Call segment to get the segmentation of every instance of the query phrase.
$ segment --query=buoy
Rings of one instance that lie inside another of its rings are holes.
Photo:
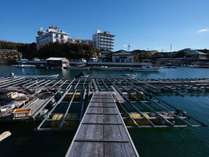
[[[10,131],[6,131],[1,134],[0,135],[0,142],[9,137],[10,135],[11,137],[11,132]]]

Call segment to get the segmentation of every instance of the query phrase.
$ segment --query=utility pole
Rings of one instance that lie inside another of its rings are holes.
[[[128,45],[128,51],[132,50],[131,49],[131,45],[129,43]]]
[[[170,52],[174,51],[173,50],[173,46],[174,45],[170,44]]]

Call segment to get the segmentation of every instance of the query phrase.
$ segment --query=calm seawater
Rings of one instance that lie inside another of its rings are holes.
[[[209,157],[209,128],[206,127],[194,128],[187,127],[189,128],[165,128],[129,129],[130,133],[139,152],[142,157]],[[12,136],[3,142],[0,143],[0,156],[5,157],[21,156],[22,157],[31,156],[37,157],[48,156],[52,157],[59,156],[64,156],[74,134],[74,132],[67,131],[49,132],[34,132],[29,129],[31,128],[23,130],[9,127],[4,129],[0,124],[0,131],[5,131],[5,129],[10,129],[14,130]],[[140,79],[157,78],[209,78],[209,69],[185,68],[179,68],[169,69],[163,68],[158,72],[153,73],[147,72],[129,72],[125,71],[121,72],[105,71],[83,71],[86,74],[91,74],[104,77],[104,76],[111,77],[111,76],[130,77]],[[209,96],[200,96],[202,97],[190,96],[183,97],[175,96],[171,96],[167,97],[165,96],[161,98],[176,107],[186,110],[191,115],[197,119],[202,121],[209,125]],[[52,70],[29,68],[24,68],[24,69],[6,66],[0,66],[0,76],[7,76],[12,72],[18,75],[34,75],[57,74],[67,79],[71,79],[82,71],[81,70]]]

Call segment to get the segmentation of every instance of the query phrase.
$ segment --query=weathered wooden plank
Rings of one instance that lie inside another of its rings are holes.
[[[96,123],[94,124],[98,123],[102,124],[100,123],[106,124],[110,123],[115,124],[121,124],[122,122],[122,121],[119,116],[120,115],[96,115],[92,114],[92,115],[87,114],[84,118],[83,122],[81,123]]]
[[[122,121],[119,115],[103,115],[103,123],[114,123],[112,124],[122,123]]]
[[[97,106],[91,105],[90,107],[105,108],[116,108],[113,106]]]
[[[106,125],[104,126],[103,127],[103,140],[106,141],[129,141],[129,137],[128,137],[124,128],[122,125]]]
[[[104,156],[107,157],[135,157],[137,156],[134,151],[134,150],[131,145],[130,143],[104,143]]]
[[[103,102],[97,103],[96,102],[88,104],[91,106],[89,107],[95,106],[102,107],[100,106],[104,107],[102,106],[109,107],[107,106],[111,107],[115,107],[115,103],[114,102],[112,103],[101,103]]]
[[[117,108],[99,108],[95,107],[95,109],[93,106],[92,108],[88,108],[87,113],[87,114],[91,113],[91,114],[95,113],[96,114],[117,114],[118,113],[116,109]]]
[[[116,156],[125,157],[132,157],[136,156],[135,152],[130,143],[125,143],[117,142],[115,141],[110,143],[105,141],[101,140],[101,142],[84,142],[86,141],[79,142],[75,142],[75,143],[69,156],[72,157],[88,157],[92,156],[107,157],[118,157]]]
[[[112,142],[110,141],[119,142],[124,142],[129,141],[129,139],[125,131],[125,130],[122,125],[81,125],[81,126],[76,138],[74,139],[77,141],[81,140],[82,141],[107,141]]]
[[[90,157],[94,156],[105,157],[113,157],[117,156],[124,157],[138,157],[138,154],[135,148],[129,135],[125,125],[118,109],[116,103],[114,103],[113,94],[109,92],[104,94],[103,92],[99,93],[97,92],[92,98],[79,127],[71,145],[65,157]],[[110,103],[107,102],[108,98]],[[98,100],[94,101],[95,97],[96,99]],[[103,98],[99,100],[98,98]]]
[[[106,99],[92,99],[94,100],[90,102],[93,103],[102,103],[100,102],[105,103],[114,103],[114,100],[109,100],[108,98]]]
[[[67,156],[70,157],[104,157],[104,150],[103,143],[97,142],[91,143],[93,142],[87,142],[83,143],[79,142],[74,142],[71,150]]]
[[[76,138],[74,139],[77,140],[84,140],[88,141],[89,140],[93,140],[98,141],[103,139],[103,126],[101,125],[81,125],[81,126]]]
[[[117,114],[118,112],[116,108],[103,108],[103,113],[113,114]]]

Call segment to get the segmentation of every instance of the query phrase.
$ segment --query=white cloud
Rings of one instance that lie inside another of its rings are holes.
[[[200,29],[196,32],[199,33],[204,33],[209,32],[209,28],[207,27]]]

